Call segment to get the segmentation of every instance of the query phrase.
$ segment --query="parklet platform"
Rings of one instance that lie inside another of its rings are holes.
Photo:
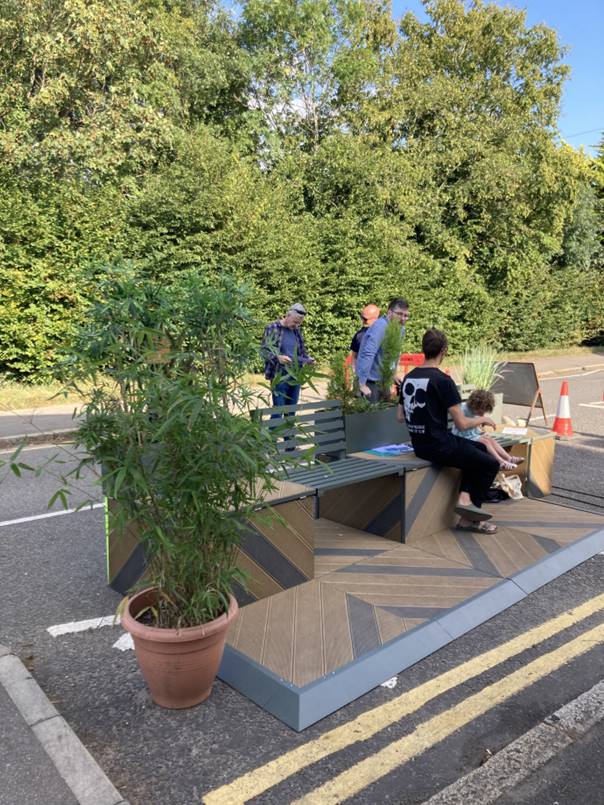
[[[533,591],[604,549],[604,517],[548,503],[554,455],[552,435],[500,436],[509,451],[525,459],[519,470],[527,498],[490,507],[500,530],[493,536],[453,529],[459,474],[457,470],[436,468],[412,454],[388,458],[371,452],[346,453],[346,429],[336,401],[299,406],[304,436],[333,460],[296,469],[265,496],[263,505],[246,523],[238,561],[249,577],[248,588],[235,590],[242,610],[229,632],[219,677],[294,729],[302,730],[526,597]],[[144,571],[144,557],[133,527],[119,538],[108,529],[108,576],[112,587],[124,593]]]
[[[604,549],[604,517],[548,503],[544,500],[523,499],[491,506],[500,530],[492,536],[441,528],[430,533],[409,534],[404,544],[319,517],[314,523],[314,579],[244,606],[229,635],[219,677],[296,730],[302,730],[526,597],[533,591]]]

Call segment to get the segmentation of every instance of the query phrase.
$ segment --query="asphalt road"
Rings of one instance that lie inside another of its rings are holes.
[[[604,574],[604,557],[595,557],[400,675],[394,690],[380,687],[298,735],[220,681],[203,707],[177,712],[164,711],[151,703],[132,652],[121,652],[112,647],[123,631],[116,626],[51,638],[46,629],[51,625],[112,614],[120,598],[103,583],[102,509],[0,528],[0,566],[11,570],[3,580],[4,617],[0,629],[0,640],[18,652],[48,696],[132,805],[183,805],[201,801],[203,794],[294,748],[300,747],[369,710],[459,667],[464,662],[601,593]],[[488,753],[494,753],[601,679],[604,647],[601,643],[516,694],[361,791],[350,801],[361,803],[388,802],[418,804],[482,762]],[[290,777],[255,800],[264,803],[289,803],[415,730],[432,717],[443,715],[487,686],[512,674],[542,654],[557,649],[604,619],[601,611],[469,680],[462,674],[457,685],[411,714],[379,731],[371,740],[351,746]],[[602,781],[593,776],[590,792],[598,791]],[[530,803],[531,798],[513,801]]]

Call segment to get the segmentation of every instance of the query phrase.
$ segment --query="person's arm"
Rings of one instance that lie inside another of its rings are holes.
[[[261,343],[260,353],[265,363],[265,374],[267,377],[275,371],[277,364],[284,364],[291,363],[291,360],[288,356],[279,354],[280,344],[280,331],[278,323],[271,323],[265,327]]]
[[[266,361],[268,361],[275,356],[278,350],[278,334],[274,324],[270,324],[265,327],[261,341],[260,352],[261,357]]]
[[[401,424],[405,424],[404,406],[399,402],[397,406],[397,410],[396,415],[397,421]]]
[[[449,413],[450,413],[456,428],[461,431],[467,430],[476,427],[487,425],[492,427],[496,427],[494,422],[489,416],[473,417],[468,417],[463,412],[461,402],[448,408]]]
[[[299,329],[295,331],[298,347],[298,361],[300,365],[307,364],[314,364],[316,360],[307,354],[305,347],[304,340],[302,334]]]
[[[363,338],[356,362],[356,372],[359,382],[359,387],[362,393],[368,395],[370,391],[366,384],[372,366],[382,341],[384,333],[384,326],[382,326],[382,320],[378,320],[368,329]]]

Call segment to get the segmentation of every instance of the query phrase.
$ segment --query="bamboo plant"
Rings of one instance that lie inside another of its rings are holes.
[[[81,414],[78,439],[85,452],[73,473],[76,477],[86,465],[99,466],[105,495],[114,502],[112,527],[122,531],[135,522],[148,565],[143,585],[157,588],[159,597],[153,625],[176,628],[206,623],[227,610],[232,583],[242,579],[235,562],[242,523],[260,502],[263,490],[273,488],[274,442],[247,414],[252,395],[242,378],[256,356],[246,290],[224,275],[216,284],[194,270],[183,273],[167,286],[141,277],[126,265],[109,271],[62,367],[68,388],[76,391],[85,384],[89,396]]]

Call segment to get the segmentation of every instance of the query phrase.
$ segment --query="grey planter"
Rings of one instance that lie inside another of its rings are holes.
[[[496,424],[501,424],[503,420],[503,393],[494,393],[495,401],[495,406],[490,416],[494,420]]]
[[[387,445],[409,441],[409,436],[406,426],[398,423],[396,417],[396,405],[389,408],[353,414],[346,414],[344,418],[345,424],[347,453],[359,452]]]

